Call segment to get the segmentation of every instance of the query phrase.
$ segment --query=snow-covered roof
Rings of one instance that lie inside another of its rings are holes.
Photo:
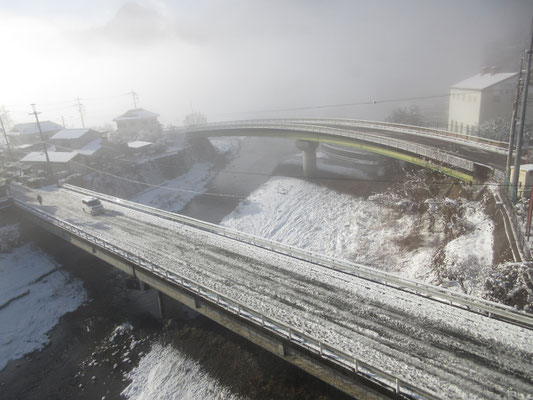
[[[140,119],[149,119],[156,118],[160,115],[159,114],[153,113],[144,109],[140,108],[135,108],[137,109],[133,109],[129,110],[125,113],[118,117],[113,120],[116,121],[127,120]]]
[[[88,144],[77,150],[78,153],[84,155],[88,156],[92,155],[102,148],[101,144],[102,140],[101,138],[97,138],[88,143]]]
[[[66,163],[73,159],[78,153],[77,151],[69,152],[61,152],[49,151],[48,155],[51,162],[60,163]],[[46,157],[44,152],[31,152],[19,161],[26,162],[46,162]]]
[[[50,138],[51,140],[56,139],[76,139],[81,137],[88,132],[92,130],[90,129],[62,129],[62,130],[58,132]]]
[[[30,144],[24,144],[17,146],[13,147],[15,148],[13,149],[24,150],[28,148],[32,147],[38,144],[40,145],[40,143],[34,143]]]
[[[39,133],[39,129],[36,122],[28,123],[19,124],[15,125],[13,129],[7,135],[15,136],[35,134]],[[50,121],[42,121],[40,123],[41,129],[43,133],[54,132],[59,131],[64,128],[60,125]]]
[[[523,171],[533,171],[533,164],[524,164],[520,165],[520,170]]]
[[[487,88],[493,85],[513,77],[517,75],[516,71],[509,73],[480,73],[458,83],[452,86],[452,88],[457,89],[463,89],[482,90]]]
[[[132,142],[128,142],[128,147],[133,149],[137,149],[149,146],[153,144],[152,142],[140,141],[134,141]]]

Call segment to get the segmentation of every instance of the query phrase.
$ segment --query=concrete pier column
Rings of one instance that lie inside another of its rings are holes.
[[[305,178],[310,178],[315,176],[317,171],[316,154],[316,150],[319,144],[316,142],[301,140],[296,140],[296,147],[302,151],[303,161],[303,173]]]
[[[158,308],[159,308],[160,318],[163,319],[165,318],[165,311],[164,300],[164,296],[162,292],[158,290],[157,292]]]

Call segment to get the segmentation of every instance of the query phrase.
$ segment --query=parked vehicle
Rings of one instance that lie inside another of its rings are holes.
[[[105,211],[104,210],[103,206],[98,198],[92,197],[87,197],[82,199],[82,207],[83,211],[92,215],[96,215],[101,214]]]

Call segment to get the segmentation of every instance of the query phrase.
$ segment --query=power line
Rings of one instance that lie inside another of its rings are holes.
[[[120,176],[97,168],[91,167],[85,164],[71,160],[72,163],[79,165],[95,172],[101,173],[121,180],[154,188],[163,189],[176,192],[182,192],[210,196],[239,199],[244,200],[249,196],[241,196],[228,194],[209,192],[204,192],[187,189],[174,188],[162,185],[152,184],[133,179]],[[312,177],[305,180],[318,181],[347,181],[369,183],[391,183],[395,184],[416,183],[413,179],[407,179],[403,180],[397,179],[370,179],[347,177],[337,177],[333,178],[327,177]],[[241,171],[231,170],[229,171],[218,171],[218,173],[227,174],[253,175],[267,177],[284,177],[296,179],[302,179],[303,177],[299,175],[297,176],[275,174],[250,171]],[[425,187],[442,186],[464,186],[464,183],[458,182],[441,181],[439,182],[424,183]],[[475,186],[507,187],[512,186],[508,183],[492,183],[468,183],[467,186]],[[60,146],[55,147],[72,151],[72,149]],[[118,160],[135,163],[134,161],[123,159]],[[26,151],[19,152],[25,154],[29,154],[32,152]]]
[[[449,93],[445,94],[440,94],[434,95],[422,96],[399,98],[393,98],[377,100],[368,100],[356,102],[331,104],[311,106],[296,107],[290,108],[267,109],[251,111],[247,111],[228,113],[225,115],[234,114],[241,114],[264,113],[276,112],[293,111],[314,110],[318,109],[333,108],[347,107],[352,106],[371,105],[398,102],[420,100],[424,100],[436,98],[441,98],[448,97],[452,94]]]

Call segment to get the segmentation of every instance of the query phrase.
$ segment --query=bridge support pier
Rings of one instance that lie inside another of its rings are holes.
[[[296,147],[302,151],[303,161],[303,173],[305,178],[311,178],[315,176],[317,170],[316,155],[316,150],[318,146],[317,142],[308,141],[304,140],[296,140]]]
[[[159,312],[161,320],[162,319],[164,319],[166,314],[165,309],[164,299],[163,294],[161,291],[157,290],[157,297]]]

